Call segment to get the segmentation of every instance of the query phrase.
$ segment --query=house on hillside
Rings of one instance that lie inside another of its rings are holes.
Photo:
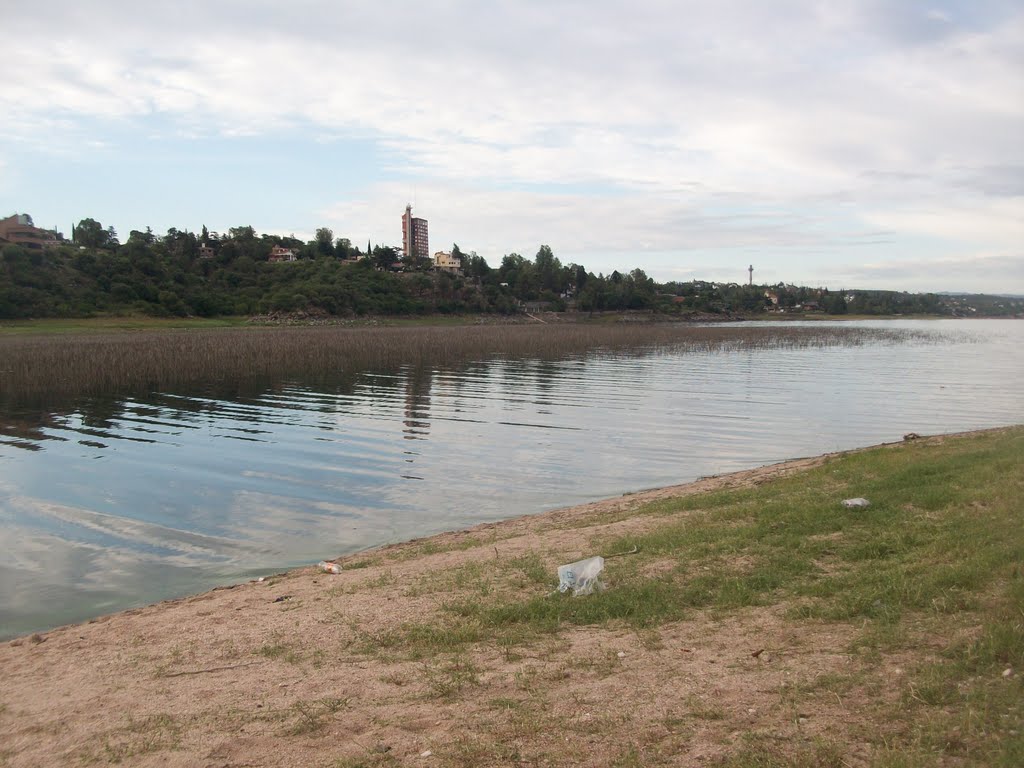
[[[453,256],[451,252],[439,251],[434,254],[434,270],[448,272],[454,274],[461,274],[462,270],[461,260]]]
[[[56,232],[35,227],[31,216],[27,214],[15,214],[0,221],[0,242],[5,242],[31,249],[44,249],[57,246],[60,242]]]
[[[270,262],[293,262],[297,260],[297,255],[295,250],[281,246],[275,245],[271,250],[268,260]]]

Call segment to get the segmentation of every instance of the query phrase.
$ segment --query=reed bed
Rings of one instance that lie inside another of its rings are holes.
[[[674,325],[608,326],[577,325],[343,328],[331,327],[249,328],[61,336],[0,338],[0,398],[7,403],[25,398],[110,394],[173,389],[188,385],[317,378],[360,370],[392,370],[401,366],[446,366],[498,357],[553,359],[596,353],[724,352],[743,349],[848,346],[870,343],[899,343],[939,338],[937,334],[920,331],[856,327],[684,326]]]

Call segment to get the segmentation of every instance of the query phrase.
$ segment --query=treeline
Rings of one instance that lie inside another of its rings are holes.
[[[396,247],[366,243],[365,251],[323,227],[308,243],[289,237],[256,234],[252,227],[236,227],[221,235],[203,228],[199,234],[172,228],[164,236],[134,229],[122,245],[114,229],[89,218],[74,226],[72,242],[42,251],[9,244],[0,249],[0,318],[86,317],[99,314],[139,313],[157,316],[213,316],[308,312],[340,316],[383,314],[396,315],[443,313],[512,313],[537,310],[618,311],[638,310],[680,314],[748,315],[771,311],[877,314],[964,314],[963,298],[878,291],[835,292],[791,286],[757,286],[696,282],[658,284],[638,268],[627,273],[595,274],[579,264],[563,264],[545,244],[531,260],[513,252],[493,267],[482,257],[453,245],[452,253],[462,266],[459,274],[433,270],[430,260],[406,260]],[[288,248],[297,260],[281,263],[271,261],[273,249]],[[1024,310],[1010,301],[1007,314]]]
[[[74,226],[71,243],[40,251],[9,244],[0,249],[0,318],[85,317],[98,314],[139,313],[157,316],[201,316],[246,315],[304,311],[337,315],[461,313],[513,313],[528,309],[656,309],[659,298],[656,284],[639,269],[627,274],[595,275],[578,264],[563,265],[548,246],[541,246],[533,260],[511,253],[495,269],[474,252],[463,253],[456,244],[452,252],[462,265],[461,275],[433,270],[430,260],[405,259],[396,247],[367,244],[365,251],[321,228],[311,242],[271,235],[257,235],[252,226],[233,228],[223,235],[203,229],[199,234],[172,228],[163,236],[134,229],[122,245],[115,230],[89,218]],[[297,260],[278,263],[270,260],[274,248],[288,248]]]

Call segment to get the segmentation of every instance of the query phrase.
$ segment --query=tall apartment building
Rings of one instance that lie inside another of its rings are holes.
[[[412,217],[412,205],[408,204],[402,218],[403,240],[403,252],[407,258],[412,256],[418,259],[430,259],[428,240],[428,224],[426,219]]]

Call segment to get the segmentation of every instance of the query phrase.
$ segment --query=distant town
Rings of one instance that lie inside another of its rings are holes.
[[[12,319],[130,314],[207,317],[279,314],[346,317],[371,315],[588,313],[615,312],[656,314],[683,319],[726,319],[764,315],[926,315],[952,317],[1024,317],[1024,297],[977,294],[937,294],[754,283],[755,265],[748,266],[744,281],[726,283],[700,280],[657,283],[640,268],[597,275],[579,263],[563,264],[548,245],[540,245],[532,259],[510,252],[494,267],[472,250],[465,252],[456,243],[448,250],[430,251],[428,222],[407,205],[401,216],[402,247],[367,242],[365,250],[328,228],[317,229],[313,241],[256,233],[251,226],[232,227],[225,233],[171,229],[159,236],[149,228],[131,231],[123,244],[114,228],[87,217],[72,226],[69,240],[60,231],[37,227],[28,213],[17,213],[0,220],[0,319]]]

